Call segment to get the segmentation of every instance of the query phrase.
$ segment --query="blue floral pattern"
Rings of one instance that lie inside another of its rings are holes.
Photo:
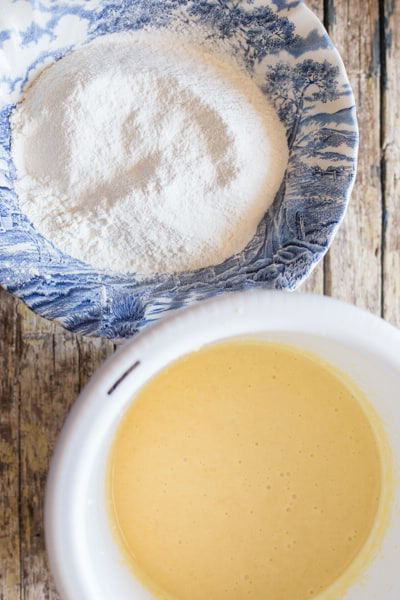
[[[130,336],[168,311],[226,291],[262,287],[280,289],[295,289],[325,253],[344,213],[355,175],[358,135],[353,96],[342,65],[323,27],[300,0],[83,0],[14,2],[3,0],[0,22],[0,47],[5,57],[0,67],[0,123],[0,283],[43,316],[58,320],[66,327],[77,332],[114,338]],[[197,271],[138,279],[135,274],[121,275],[95,271],[92,267],[62,253],[39,234],[20,210],[13,186],[15,171],[10,153],[10,114],[28,82],[46,66],[75,47],[102,35],[118,31],[170,27],[176,23],[208,27],[210,41],[224,39],[273,104],[286,129],[290,155],[286,175],[273,204],[260,224],[254,237],[244,250],[221,264]]]

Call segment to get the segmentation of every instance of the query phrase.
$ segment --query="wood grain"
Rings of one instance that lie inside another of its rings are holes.
[[[0,296],[0,491],[0,600],[7,600],[20,598],[20,552],[19,537],[20,531],[18,503],[20,486],[19,481],[19,409],[18,400],[15,388],[17,362],[16,357],[16,340],[17,332],[16,301],[9,295],[1,291]]]
[[[381,7],[382,93],[382,175],[384,194],[383,249],[383,316],[395,325],[400,327],[400,187],[399,183],[400,155],[400,110],[399,106],[400,84],[400,5],[392,0],[382,0]]]
[[[44,542],[43,519],[44,491],[49,462],[56,440],[69,409],[90,376],[114,349],[113,343],[107,340],[85,338],[66,331],[61,327],[36,315],[4,291],[0,289],[0,321],[4,330],[1,339],[0,363],[2,368],[1,387],[1,415],[0,472],[3,492],[0,497],[0,531],[2,531],[0,553],[1,566],[0,595],[1,600],[55,600],[59,598],[48,570]]]
[[[308,6],[327,24],[331,36],[337,45],[347,68],[355,92],[361,134],[358,176],[344,223],[340,229],[326,258],[302,286],[302,290],[330,294],[367,308],[400,326],[400,244],[399,225],[400,203],[397,172],[400,161],[398,135],[400,125],[398,103],[400,80],[400,6],[392,0],[309,0]],[[21,303],[0,288],[0,600],[58,600],[47,565],[43,538],[43,510],[44,490],[49,461],[57,437],[70,407],[89,377],[115,348],[110,341],[86,338],[68,332],[58,325],[36,316]]]
[[[377,314],[381,314],[381,252],[382,230],[382,195],[380,171],[381,152],[380,147],[380,58],[379,31],[379,8],[377,0],[329,0],[329,13],[325,18],[331,38],[340,52],[345,63],[355,96],[360,130],[360,146],[357,179],[345,219],[339,230],[325,261],[325,290],[328,294],[365,308]]]
[[[21,561],[23,577],[23,598],[39,600],[57,597],[47,573],[43,534],[43,506],[45,483],[47,468],[56,437],[71,403],[78,392],[78,357],[72,334],[58,330],[57,326],[37,317],[21,304],[19,310],[21,317],[21,348],[19,381],[18,388],[20,397],[21,475]]]
[[[324,261],[320,261],[311,274],[302,284],[297,291],[310,293],[323,294],[324,290]],[[324,0],[313,0],[307,4],[308,6],[320,20],[322,23],[324,20]]]

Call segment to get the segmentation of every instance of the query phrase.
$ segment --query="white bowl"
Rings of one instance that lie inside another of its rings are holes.
[[[348,375],[366,394],[381,418],[392,451],[394,472],[400,473],[400,332],[382,320],[352,306],[324,297],[268,291],[255,291],[229,294],[186,309],[151,327],[130,341],[108,360],[91,380],[76,402],[61,433],[51,464],[47,489],[45,513],[46,543],[51,569],[63,600],[143,600],[154,598],[134,576],[129,569],[110,529],[106,504],[106,464],[112,438],[122,414],[139,388],[153,375],[171,361],[208,343],[232,336],[248,336],[288,343],[315,353]],[[343,598],[347,600],[400,599],[400,579],[398,574],[400,529],[400,485],[397,476],[391,508],[390,522],[379,550],[365,569],[362,576],[344,592],[332,595],[321,594],[322,598]]]

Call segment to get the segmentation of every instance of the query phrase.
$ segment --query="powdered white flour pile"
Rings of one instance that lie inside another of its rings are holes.
[[[135,272],[145,275],[194,269],[218,263],[242,249],[254,235],[257,226],[275,196],[287,163],[287,147],[283,128],[273,109],[251,79],[235,66],[216,56],[163,35],[118,33],[102,37],[66,56],[44,71],[30,87],[12,115],[12,154],[17,171],[15,186],[22,209],[38,230],[64,252],[97,268],[120,272]]]

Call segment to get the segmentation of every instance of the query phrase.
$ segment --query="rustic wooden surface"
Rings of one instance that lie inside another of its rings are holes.
[[[361,137],[358,174],[347,215],[326,258],[315,270],[302,289],[334,296],[368,309],[400,327],[400,199],[398,187],[400,119],[398,106],[400,90],[400,4],[393,0],[309,0],[309,5],[323,21],[339,50],[346,65],[356,97]],[[48,571],[44,546],[43,521],[43,497],[48,463],[58,434],[70,406],[91,374],[115,348],[110,341],[88,339],[73,334],[35,315],[7,293],[0,291],[0,600],[56,600],[58,596]]]

